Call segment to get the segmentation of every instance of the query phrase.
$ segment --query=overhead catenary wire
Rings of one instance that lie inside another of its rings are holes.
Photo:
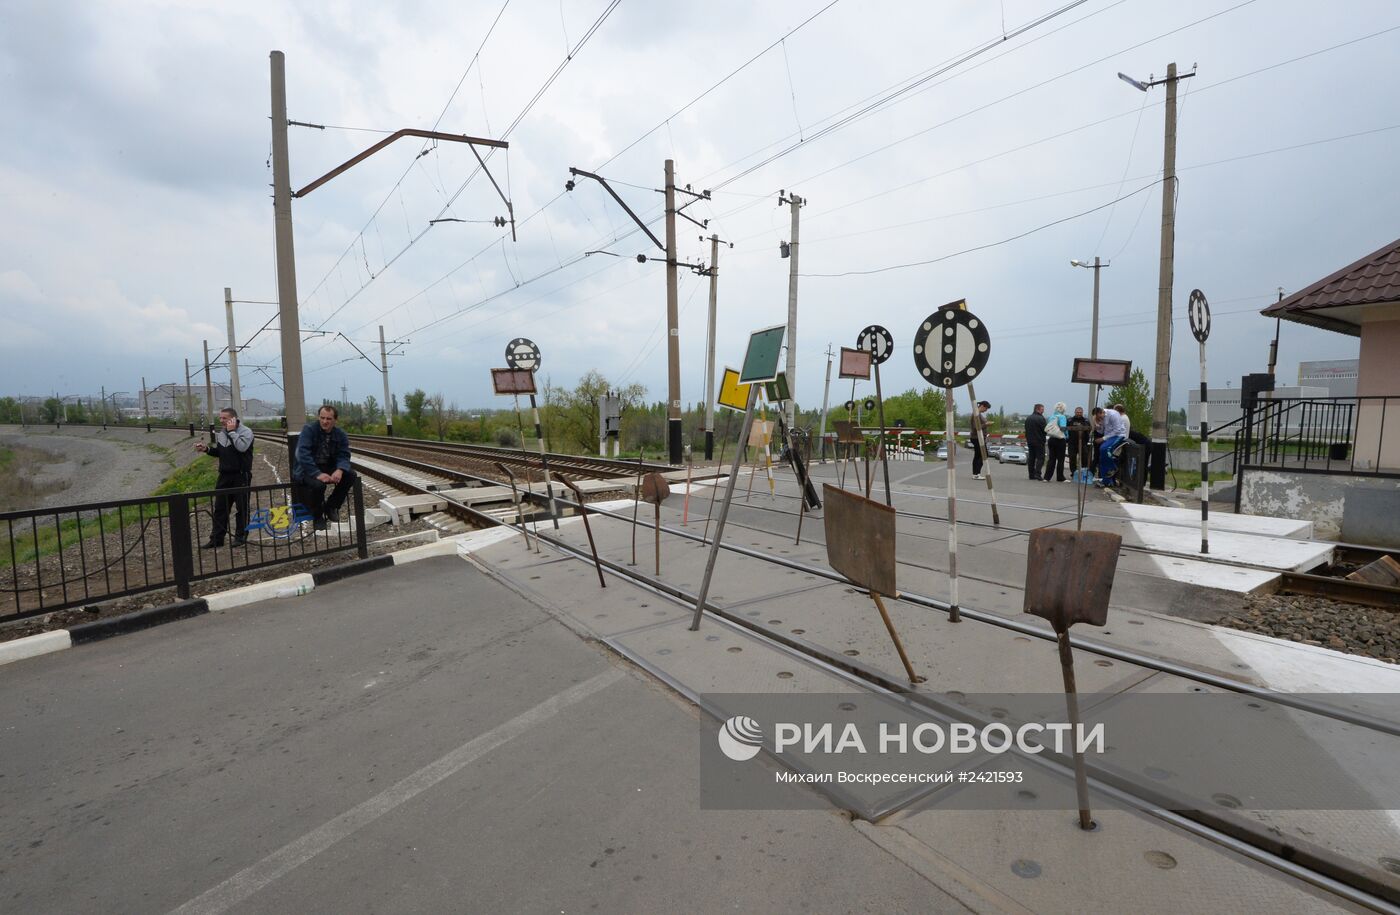
[[[852,276],[870,275],[938,263],[963,255],[1001,246],[1058,225],[1092,214],[1150,189],[1160,183],[1160,179],[1151,182],[1125,195],[1120,196],[1087,210],[1057,219],[1016,234],[998,241],[970,247],[934,258],[873,268],[830,273],[800,273],[799,276],[814,278],[834,278]]]
[[[1298,144],[1288,147],[1281,147],[1275,150],[1268,150],[1255,153],[1247,154],[1244,156],[1230,158],[1232,159],[1218,160],[1216,162],[1235,161],[1241,158],[1247,158],[1260,155],[1265,155],[1274,152],[1290,149],[1301,148],[1302,146],[1313,145],[1322,142],[1329,142],[1333,139],[1340,139],[1338,138],[1329,138],[1328,140],[1312,141],[1308,143]],[[577,258],[573,258],[566,260],[559,257],[556,252],[556,264],[571,264],[579,262]],[[1211,85],[1219,85],[1227,82],[1231,82],[1236,79],[1240,79],[1249,74],[1241,74],[1228,80],[1222,80],[1221,83]],[[1311,52],[1308,54],[1296,59],[1303,59],[1323,52],[1328,49],[1320,49],[1319,51]],[[1259,71],[1250,71],[1253,72],[1262,72],[1265,70],[1272,69],[1282,65],[1288,61],[1278,63],[1270,66],[1271,67],[1263,68]],[[1356,136],[1362,136],[1376,131],[1363,131],[1355,134],[1351,134],[1347,135],[1348,138]],[[1189,168],[1202,167],[1210,163],[1202,163],[1195,166],[1185,166],[1179,169],[1180,171],[1184,171]],[[455,315],[444,315],[440,320],[448,320]],[[1346,42],[1349,44],[1364,39],[1354,39],[1350,42]],[[1392,128],[1377,128],[1377,131],[1390,129]],[[1220,15],[1230,10],[1226,10],[1214,15]],[[760,195],[765,199],[768,195]],[[1205,89],[1207,87],[1201,87],[1200,91]],[[760,197],[756,195],[755,199],[760,199]],[[1230,9],[1238,8],[1238,6],[1232,7]],[[1121,195],[1125,197],[1133,195]],[[497,296],[492,296],[491,298],[497,298]],[[1239,4],[1240,7],[1246,4]],[[493,240],[492,245],[496,244]],[[813,214],[815,216],[821,214]],[[1383,34],[1383,32],[1377,34]]]
[[[574,47],[556,67],[535,94],[501,135],[501,139],[508,138],[544,95],[617,7],[622,0],[612,0]],[[317,326],[321,328],[351,303],[395,262],[431,230],[435,223],[430,219],[426,227],[416,234],[412,234],[408,243],[385,264],[376,275],[351,294]],[[438,218],[447,213],[476,176],[484,170],[484,162],[490,159],[495,149],[487,151],[483,164],[479,163],[447,199],[434,218]]]
[[[303,307],[314,297],[335,269],[352,251],[356,241],[371,225],[411,171],[420,156],[416,155],[384,197],[356,236],[347,245],[345,250],[317,284],[301,301]],[[511,0],[504,0],[479,44],[475,53],[433,124],[432,130],[437,130],[461,87],[462,83],[479,60],[480,56]],[[428,147],[428,141],[423,142],[419,154]]]
[[[757,54],[750,58],[738,67],[733,70],[706,90],[701,93],[661,121],[657,125],[645,132],[639,137],[620,150],[603,163],[599,168],[605,167],[609,164],[613,162],[630,149],[662,127],[667,125],[669,121],[689,108],[699,101],[711,92],[718,88],[734,76],[741,72],[769,51],[778,46],[789,37],[836,4],[840,0],[832,0],[832,2],[823,7],[807,19],[775,41],[770,44]],[[1059,15],[1059,11],[1049,15],[1019,28],[1015,31],[1021,33]],[[884,95],[880,95],[872,107],[871,105],[866,106],[867,109],[876,108],[889,102],[891,97],[890,93],[885,93]],[[904,81],[910,85],[896,84],[896,88],[895,92],[904,92],[916,86],[918,82],[909,83],[909,81]],[[619,235],[615,234],[614,239],[619,240],[623,239],[638,231],[634,228],[630,230]],[[1072,3],[1067,7],[1062,8],[1062,11],[1067,10],[1086,2],[1086,0],[1076,0],[1076,2]],[[401,305],[395,307],[402,307],[422,293],[422,291],[409,299],[405,300]],[[604,11],[604,15],[600,19],[605,17],[617,3],[613,3],[608,9]],[[474,257],[479,256],[492,245],[488,245]],[[430,285],[434,285],[446,279],[446,275]],[[939,72],[945,72],[949,68],[945,67],[939,69]],[[580,45],[589,37],[587,35],[581,40]],[[447,275],[465,265],[460,265]],[[642,185],[630,185],[635,187],[644,188]],[[552,200],[544,206],[546,207],[555,201]],[[654,219],[646,223],[649,225],[656,220]],[[342,305],[341,308],[345,307],[345,304],[349,304],[348,301]],[[577,262],[577,259],[571,259],[571,262]],[[1118,3],[1110,4],[1115,7]],[[1246,0],[1246,2],[1253,2],[1253,0]],[[595,23],[595,28],[599,23]],[[927,81],[925,77],[922,81]],[[472,176],[469,176],[468,179],[469,181]],[[1120,3],[1125,0],[1119,0]],[[763,195],[765,198],[769,195]],[[494,241],[490,244],[494,245]],[[358,296],[358,292],[354,294]]]

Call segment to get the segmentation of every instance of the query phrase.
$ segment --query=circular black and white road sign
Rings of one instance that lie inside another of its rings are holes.
[[[877,365],[882,364],[889,358],[892,353],[894,344],[892,336],[886,328],[878,325],[870,325],[860,332],[857,341],[857,348],[870,353],[872,363]]]
[[[845,404],[845,409],[849,412],[854,412],[855,406],[855,402],[852,400],[848,400]]]
[[[958,302],[945,305],[922,322],[915,334],[913,347],[915,364],[924,380],[935,386],[947,388],[960,387],[975,379],[984,369],[990,356],[990,336],[985,324]]]
[[[876,407],[876,403],[874,399],[866,399],[864,402],[863,407],[865,411],[873,411]]]
[[[1205,295],[1200,289],[1194,289],[1190,294],[1188,305],[1188,316],[1190,327],[1194,337],[1201,343],[1206,342],[1210,331],[1211,318],[1209,305]]]
[[[532,371],[538,369],[541,363],[540,349],[530,340],[522,337],[509,342],[505,351],[505,356],[508,366],[513,369]]]

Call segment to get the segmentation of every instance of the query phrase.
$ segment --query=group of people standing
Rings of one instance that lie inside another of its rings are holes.
[[[1090,416],[1086,416],[1083,407],[1076,407],[1072,416],[1067,414],[1066,403],[1057,402],[1051,415],[1046,416],[1044,404],[1037,403],[1025,422],[1028,476],[1031,480],[1069,482],[1082,466],[1096,475],[1096,484],[1106,486],[1114,484],[1117,469],[1116,450],[1130,436],[1130,422],[1123,404],[1115,404],[1108,408],[1094,407]],[[979,421],[974,427],[972,437],[974,479],[981,479],[987,450],[985,416],[992,406],[988,401],[981,401],[976,405]],[[1066,457],[1069,465],[1069,478],[1065,474]]]
[[[1045,404],[1037,403],[1025,422],[1028,457],[1027,463],[1029,480],[1070,482],[1082,465],[1096,475],[1096,484],[1103,486],[1114,485],[1117,469],[1116,450],[1129,436],[1130,422],[1123,404],[1115,404],[1108,408],[1094,407],[1090,416],[1085,416],[1083,407],[1075,407],[1073,416],[1066,416],[1066,404],[1058,401],[1049,417],[1045,413]],[[1064,468],[1067,455],[1070,477],[1065,476]]]

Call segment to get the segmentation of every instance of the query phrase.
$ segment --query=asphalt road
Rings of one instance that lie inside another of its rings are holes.
[[[362,912],[962,911],[955,901],[864,838],[838,811],[716,812],[698,810],[697,711],[458,558],[440,558],[376,573],[289,598],[190,620],[1,668],[0,857],[0,910],[36,912]]]

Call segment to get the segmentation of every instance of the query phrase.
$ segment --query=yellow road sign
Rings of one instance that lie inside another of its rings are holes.
[[[726,366],[723,371],[721,386],[717,401],[717,405],[741,412],[747,409],[750,385],[739,383],[739,371]]]

